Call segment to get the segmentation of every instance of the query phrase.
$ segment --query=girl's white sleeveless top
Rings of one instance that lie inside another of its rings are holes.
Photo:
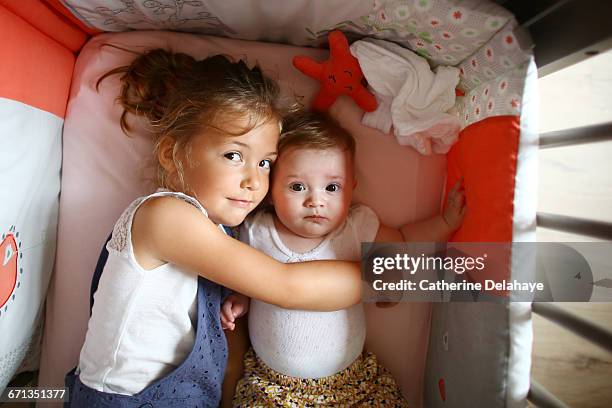
[[[295,310],[287,310],[252,298],[249,314],[249,333],[252,345],[257,355],[268,366],[274,370],[285,375],[302,378],[320,378],[335,374],[349,366],[362,353],[366,332],[364,311],[361,303],[346,309],[330,312]],[[333,259],[359,261],[361,251],[361,242],[371,242],[375,239],[379,226],[378,218],[372,210],[362,205],[351,207],[345,223],[335,231],[331,233],[314,249],[305,253],[295,253],[285,246],[281,240],[274,225],[273,215],[268,212],[259,212],[246,220],[240,232],[240,239],[279,261],[286,263],[314,260],[329,260]]]
[[[112,237],[106,247],[109,253],[94,299],[94,304],[79,362],[80,380],[89,387],[104,392],[133,395],[142,390],[151,383],[172,371],[186,358],[193,346],[195,339],[194,326],[197,321],[197,274],[167,263],[151,270],[144,270],[135,260],[131,237],[131,227],[134,214],[141,204],[152,197],[173,196],[194,205],[207,217],[206,211],[196,199],[181,193],[159,190],[154,194],[139,198],[130,204],[114,226]]]

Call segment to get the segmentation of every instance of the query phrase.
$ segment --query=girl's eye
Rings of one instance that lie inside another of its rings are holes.
[[[262,160],[259,164],[260,167],[266,169],[270,169],[272,165],[272,161],[268,159],[264,159],[266,160]]]
[[[242,157],[240,153],[236,152],[229,152],[225,154],[224,153],[224,157],[232,161],[241,161],[242,159]]]
[[[290,189],[293,191],[298,192],[305,191],[306,188],[305,187],[302,183],[294,183],[290,185]]]
[[[333,183],[326,186],[326,191],[331,192],[338,192],[340,189],[340,185],[336,184],[337,183]]]

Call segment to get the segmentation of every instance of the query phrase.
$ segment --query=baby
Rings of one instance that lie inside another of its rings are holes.
[[[299,112],[286,118],[278,148],[279,155],[272,174],[271,199],[273,211],[260,211],[246,219],[240,234],[241,240],[282,262],[288,263],[327,259],[360,260],[360,242],[385,241],[445,241],[461,223],[465,209],[463,192],[457,184],[449,194],[449,204],[443,214],[395,230],[381,225],[375,213],[364,205],[351,205],[353,191],[356,185],[354,170],[355,142],[351,135],[328,118],[314,113]],[[393,378],[377,361],[373,353],[363,352],[366,328],[362,303],[333,313],[285,309],[253,299],[251,303],[249,318],[249,334],[253,349],[245,355],[245,373],[236,390],[234,407],[268,406],[276,402],[291,400],[298,405],[315,402],[320,405],[373,406],[405,407],[406,403]],[[234,329],[234,319],[249,307],[240,295],[233,295],[223,304],[222,321],[224,327]]]

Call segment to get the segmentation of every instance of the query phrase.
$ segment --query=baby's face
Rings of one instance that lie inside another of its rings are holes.
[[[283,153],[275,165],[271,192],[272,200],[278,219],[291,231],[295,234],[306,238],[315,238],[324,236],[331,232],[343,223],[347,216],[355,183],[352,160],[348,152],[339,148],[334,148],[325,150],[305,148],[290,148]]]

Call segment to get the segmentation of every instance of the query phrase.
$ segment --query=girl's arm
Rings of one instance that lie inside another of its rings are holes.
[[[132,241],[136,258],[142,267],[169,262],[193,271],[210,280],[251,297],[289,309],[328,310],[340,310],[361,301],[361,280],[359,263],[340,261],[315,261],[302,263],[284,264],[226,235],[194,206],[172,197],[160,197],[148,200],[136,211],[132,226]]]
[[[246,352],[248,351],[250,344],[247,326],[247,318],[243,317],[236,320],[236,325],[234,331],[225,331],[228,344],[228,357],[227,366],[222,386],[222,395],[220,408],[229,408],[233,406],[232,402],[238,381],[242,378],[244,371],[243,359]]]
[[[445,207],[443,213],[428,219],[404,225],[398,230],[381,225],[376,237],[376,242],[446,242],[451,236],[461,225],[466,210],[465,201],[465,196],[462,188],[461,181],[458,181],[449,192],[446,206]]]

